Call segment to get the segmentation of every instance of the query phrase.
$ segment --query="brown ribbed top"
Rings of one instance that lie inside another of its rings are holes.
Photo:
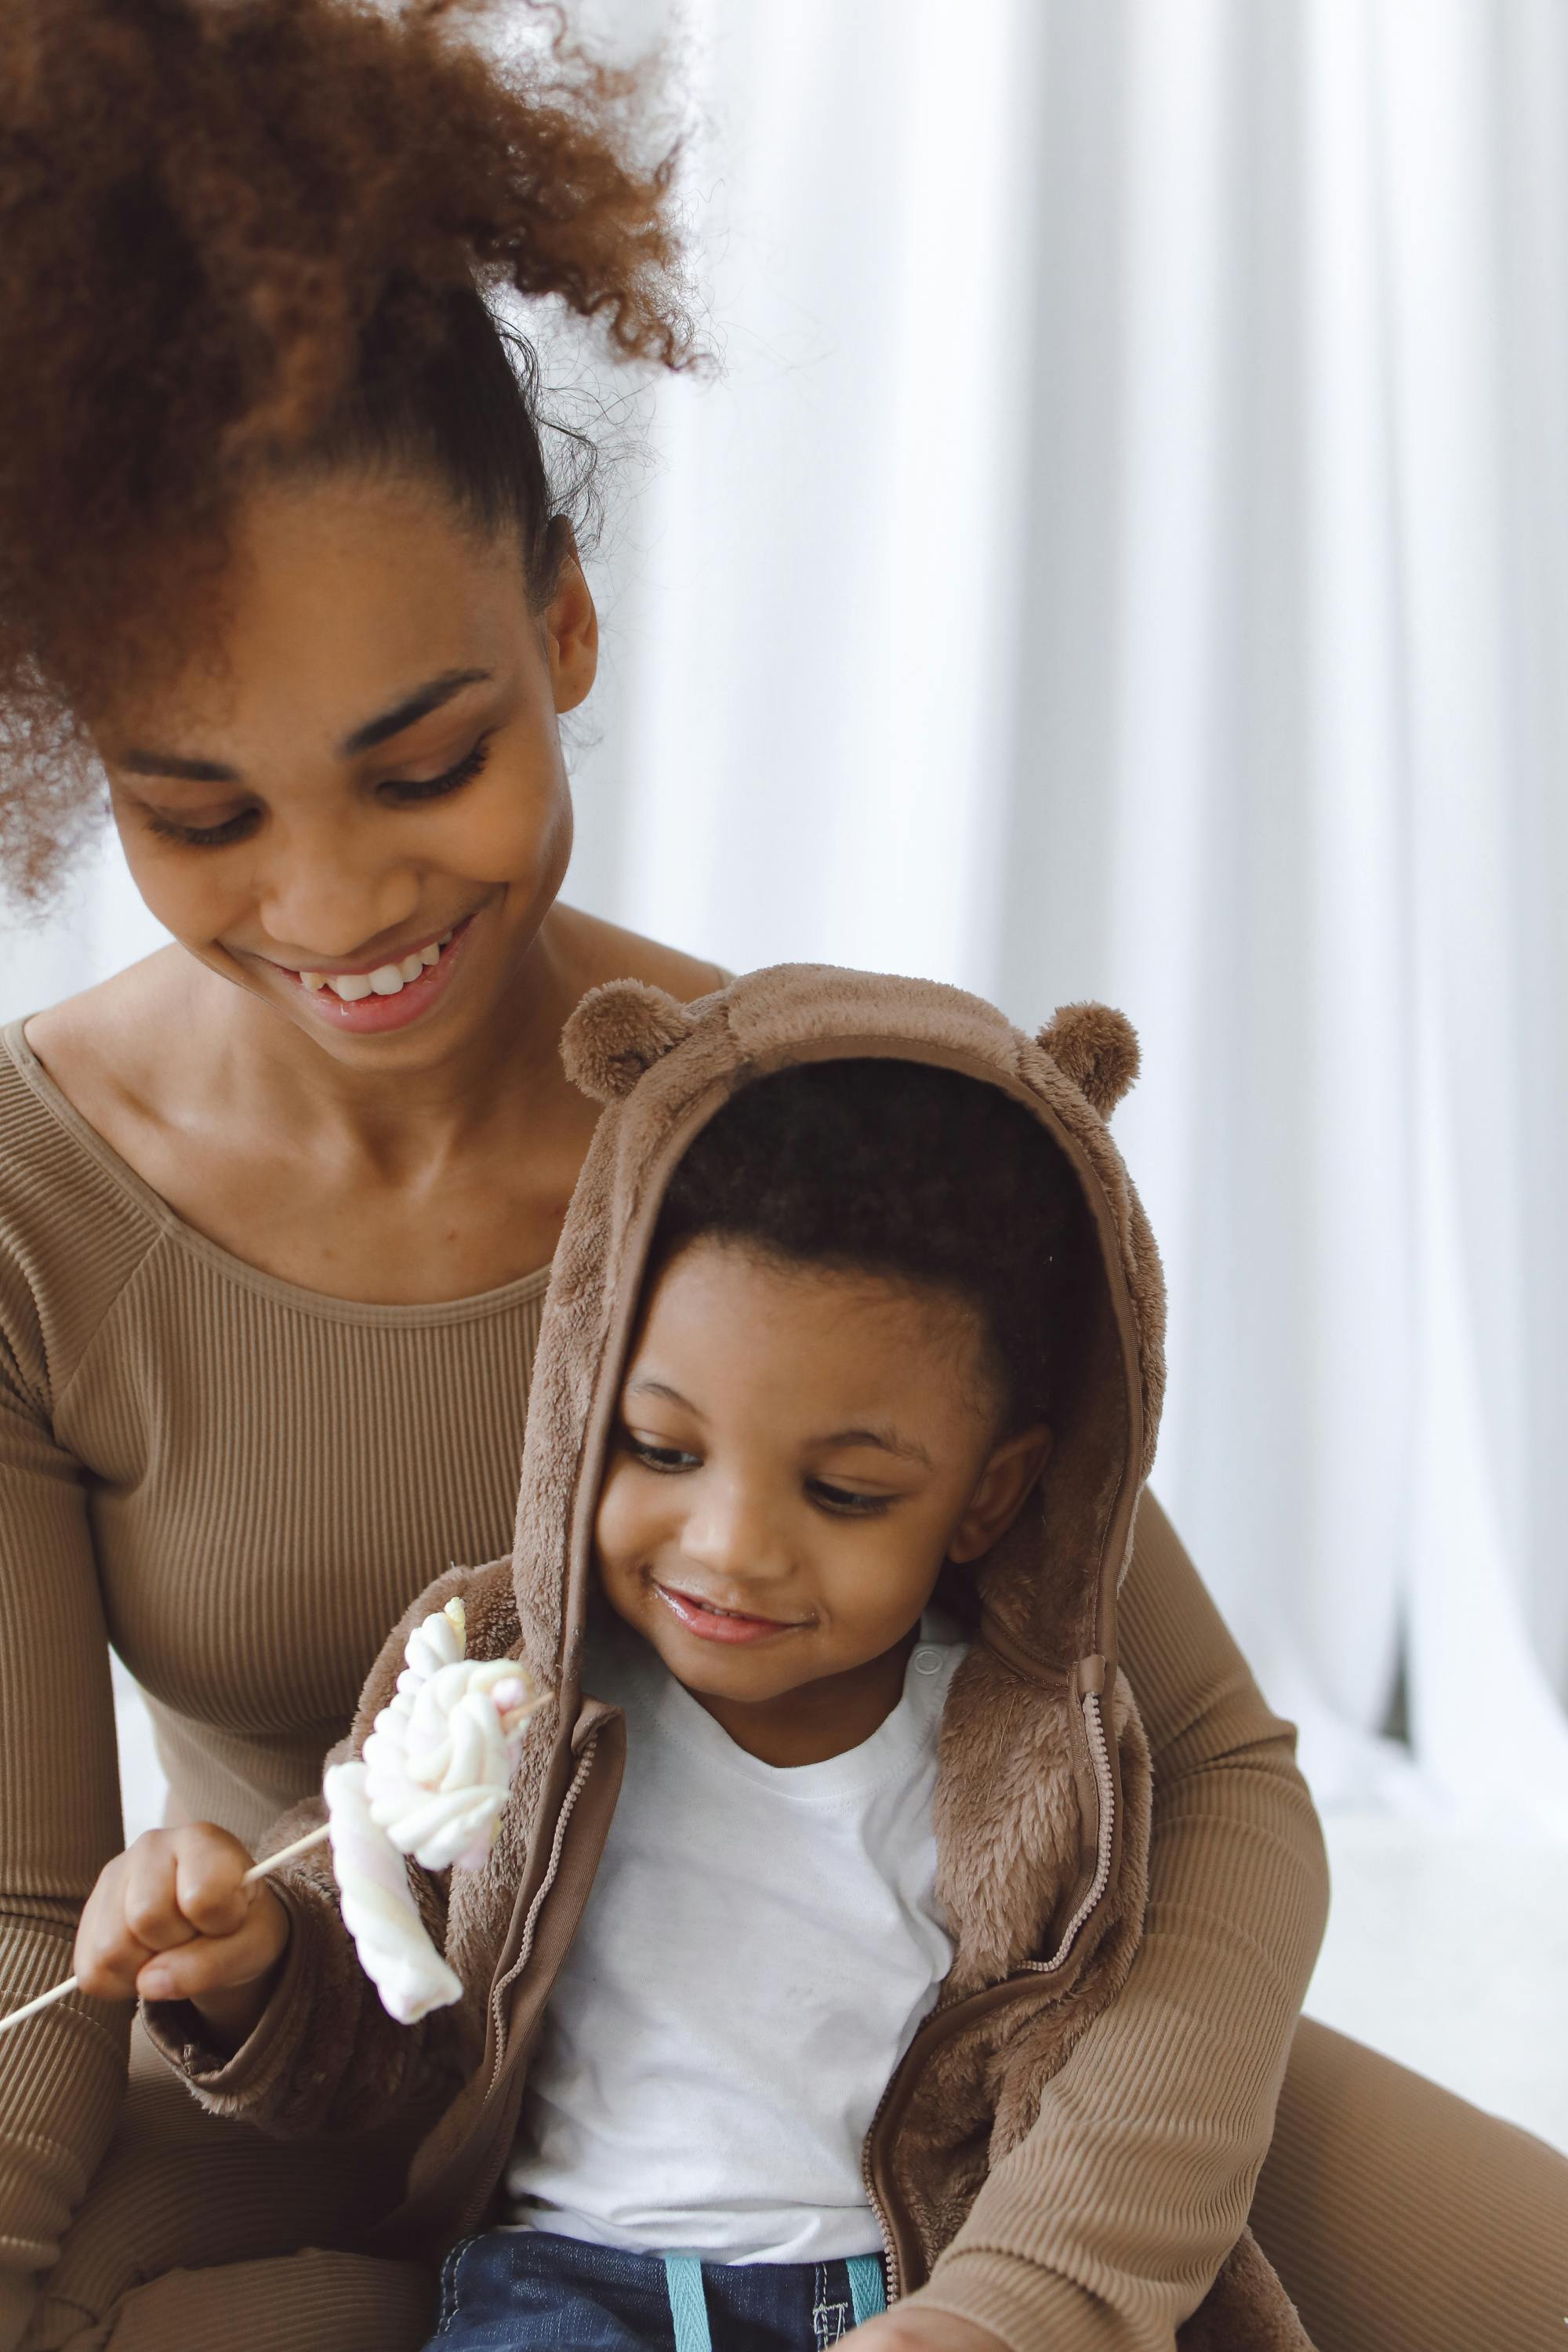
[[[496,1558],[510,1545],[527,1387],[549,1269],[452,1304],[389,1307],[335,1300],[251,1269],[181,1222],[80,1118],[27,1047],[20,1021],[0,1034],[0,2014],[69,1973],[76,1914],[121,1836],[109,1643],[147,1694],[178,1814],[220,1822],[247,1842],[318,1784],[323,1751],[346,1730],[369,1667],[403,1610],[449,1561]],[[0,2270],[45,2262],[105,2145],[121,2099],[129,2011],[72,2003],[0,2040]]]

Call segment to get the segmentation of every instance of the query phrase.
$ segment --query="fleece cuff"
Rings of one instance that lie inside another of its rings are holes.
[[[291,1930],[279,1980],[253,2032],[231,2054],[219,2052],[205,2041],[205,2025],[195,2007],[186,2000],[142,2002],[142,2021],[148,2037],[165,2062],[187,2082],[200,2101],[219,2113],[234,2113],[248,2105],[275,2078],[279,2062],[297,2037],[303,2006],[308,1926],[300,1903],[278,1876],[268,1883],[289,1914]]]

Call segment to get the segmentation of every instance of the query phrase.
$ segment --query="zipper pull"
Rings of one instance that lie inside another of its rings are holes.
[[[1106,1660],[1102,1654],[1093,1654],[1077,1661],[1073,1672],[1073,1687],[1075,1696],[1080,1699],[1089,1696],[1100,1696],[1103,1694],[1106,1679]]]

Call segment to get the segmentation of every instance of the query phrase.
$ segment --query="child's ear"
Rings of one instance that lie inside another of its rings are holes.
[[[992,1454],[948,1545],[948,1558],[960,1564],[979,1558],[999,1540],[1014,1521],[1042,1471],[1051,1450],[1054,1433],[1043,1423],[1036,1424],[1000,1444]]]

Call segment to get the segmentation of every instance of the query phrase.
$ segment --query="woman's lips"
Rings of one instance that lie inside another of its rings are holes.
[[[667,1607],[687,1629],[701,1638],[732,1644],[756,1642],[786,1631],[798,1630],[795,1621],[773,1621],[756,1617],[722,1614],[685,1594],[654,1580],[654,1589]]]
[[[404,981],[401,967],[387,965],[373,974],[351,975],[357,991],[363,984],[365,992],[344,1000],[331,983],[331,976],[295,971],[291,982],[314,1013],[336,1029],[359,1034],[379,1034],[405,1027],[424,1016],[445,992],[474,919],[469,915],[451,929],[434,962],[425,962],[426,950],[420,956],[421,968],[416,978]],[[400,983],[395,992],[379,992],[374,983],[384,974],[396,976]]]

